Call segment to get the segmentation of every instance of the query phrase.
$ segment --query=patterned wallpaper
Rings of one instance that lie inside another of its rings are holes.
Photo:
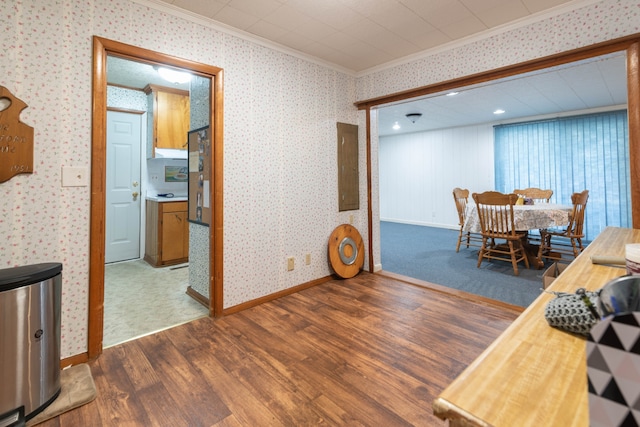
[[[601,2],[593,1],[583,1],[587,5],[569,12],[479,40],[402,65],[369,74],[359,79],[357,100],[363,100],[461,77],[554,54],[640,32],[640,2],[636,0],[606,0]]]
[[[357,80],[353,77],[219,31],[202,23],[125,0],[62,0],[54,2],[35,0],[6,0],[0,3],[0,83],[29,105],[20,119],[35,128],[34,174],[18,176],[0,186],[0,267],[55,261],[63,262],[62,358],[87,351],[89,228],[90,187],[61,187],[60,175],[62,166],[91,166],[91,103],[92,35],[96,35],[225,69],[224,246],[224,307],[229,307],[330,274],[326,253],[327,239],[333,229],[354,214],[354,223],[366,240],[366,162],[364,140],[364,113],[355,111],[354,101],[504,65],[638,31],[638,3],[627,0],[606,0],[551,19],[389,70],[377,72]],[[336,122],[360,124],[361,209],[356,212],[337,212]],[[374,225],[377,218],[377,142],[374,136],[373,181]],[[295,271],[286,271],[287,256],[296,257]],[[379,233],[374,233],[374,253],[379,253]],[[313,262],[307,267],[302,260],[308,252]]]

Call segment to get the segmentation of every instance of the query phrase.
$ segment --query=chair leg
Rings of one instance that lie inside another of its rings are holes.
[[[571,243],[573,251],[574,257],[575,259],[582,252],[583,248],[582,243],[580,238],[571,238]]]
[[[523,245],[521,243],[520,245],[520,250],[523,257],[526,268],[529,269],[530,267],[529,260],[525,249]]]
[[[487,238],[485,237],[483,237],[482,245],[479,251],[478,257],[477,268],[480,268],[483,258],[484,253],[486,250],[486,246]]]
[[[510,240],[507,241],[510,250],[511,262],[514,270],[514,274],[517,276],[519,275],[519,271],[518,270],[516,252],[514,248],[514,242]]]
[[[462,227],[459,232],[458,240],[457,241],[456,252],[459,252],[459,250],[462,238],[463,238],[462,229]]]
[[[467,233],[466,246],[467,250],[470,246],[470,241],[471,237],[470,234],[472,233],[468,232]]]

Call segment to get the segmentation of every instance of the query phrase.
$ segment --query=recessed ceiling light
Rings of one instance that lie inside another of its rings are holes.
[[[492,113],[497,115],[505,113],[505,110],[499,109],[496,110]]]
[[[460,92],[457,92],[453,91],[455,92],[450,92],[445,95],[447,96],[454,96],[458,94]]]
[[[393,126],[394,131],[395,130],[399,130],[401,127],[398,123],[397,121],[396,121]]]

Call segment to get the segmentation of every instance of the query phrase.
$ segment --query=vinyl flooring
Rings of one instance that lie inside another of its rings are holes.
[[[136,260],[105,265],[105,303],[103,347],[108,347],[193,320],[208,315],[208,309],[185,293],[189,284],[189,270],[188,265],[154,268],[143,260]]]
[[[370,426],[432,426],[445,424],[432,414],[431,404],[440,392],[516,318],[519,312],[503,306],[480,303],[405,283],[388,277],[363,272],[351,279],[331,281],[218,319],[203,318],[106,349],[101,356],[90,364],[98,392],[97,400],[43,423],[44,427],[77,426]]]

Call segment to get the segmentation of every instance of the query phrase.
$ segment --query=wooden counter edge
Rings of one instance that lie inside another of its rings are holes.
[[[624,270],[619,268],[592,264],[590,256],[594,254],[613,256],[624,256],[624,243],[640,242],[640,230],[616,227],[607,227],[585,250],[554,282],[548,289],[563,292],[573,292],[578,287],[574,279],[576,275],[589,274],[590,280],[586,283],[580,282],[588,290],[594,290],[603,286],[610,280],[624,274]],[[448,399],[452,396],[452,387],[460,387],[469,380],[469,377],[476,375],[486,361],[500,346],[505,345],[505,340],[512,340],[519,336],[521,328],[524,323],[531,323],[534,318],[539,323],[544,322],[542,315],[547,302],[554,297],[548,293],[542,293],[518,318],[469,365],[462,372],[432,403],[433,413],[438,417],[445,420],[449,418],[451,426],[492,426],[490,423],[469,412],[469,408],[464,409]],[[587,390],[584,386],[584,407],[588,407],[587,402]],[[564,332],[550,328],[551,333],[565,334]],[[586,359],[581,361],[586,373]],[[588,417],[588,410],[582,417]],[[600,276],[602,280],[596,280]]]
[[[491,425],[485,422],[444,399],[439,397],[433,402],[432,407],[434,415],[444,420],[449,420],[449,427],[491,427]]]

